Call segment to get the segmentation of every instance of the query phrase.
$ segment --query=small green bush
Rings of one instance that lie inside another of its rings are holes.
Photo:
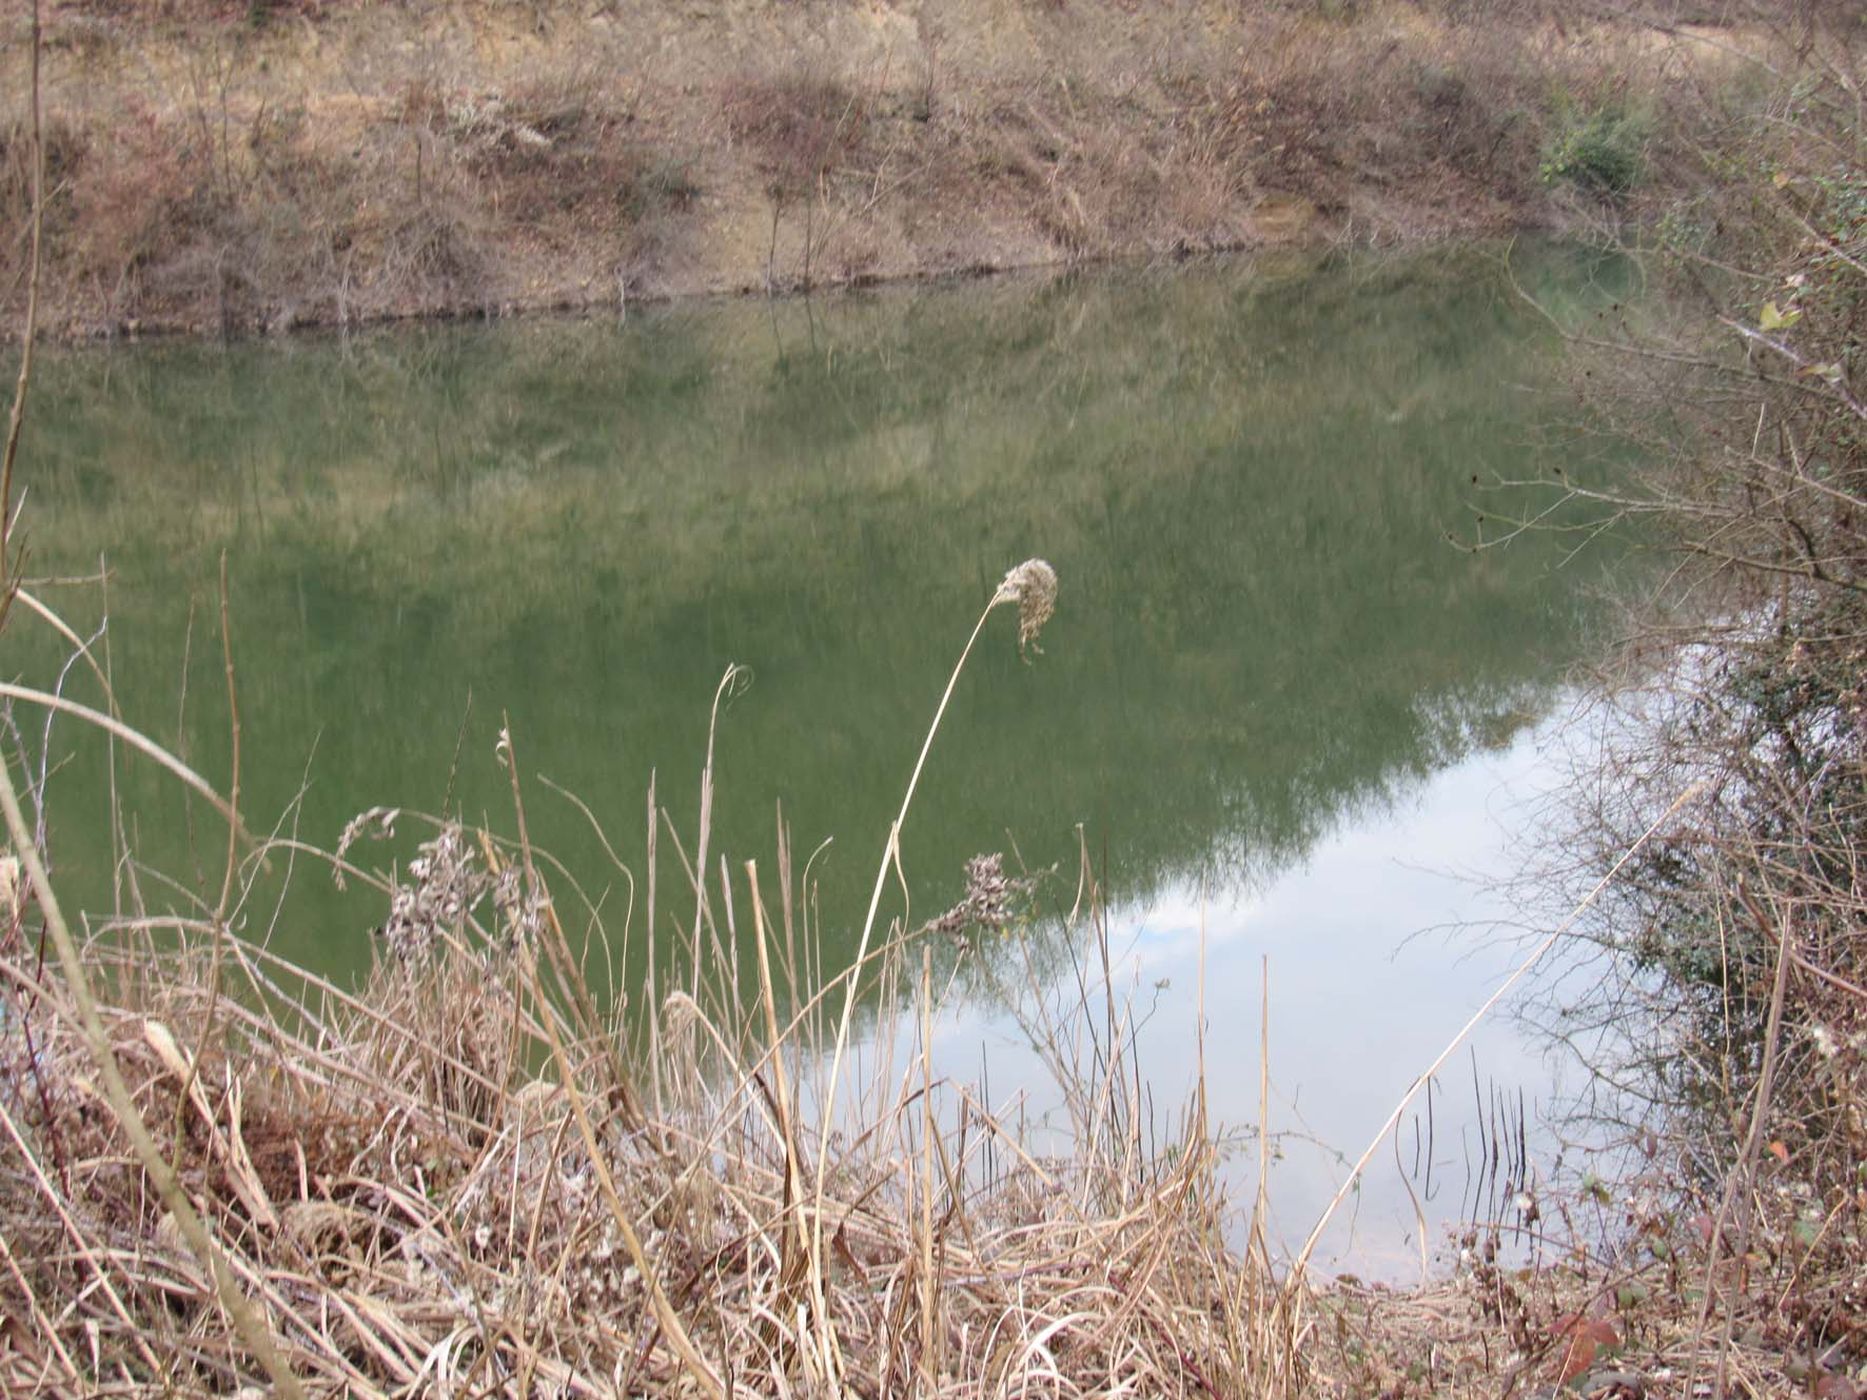
[[[1647,123],[1643,117],[1617,104],[1588,109],[1565,105],[1559,114],[1555,133],[1545,147],[1538,173],[1546,184],[1563,180],[1596,194],[1617,197],[1630,193],[1644,173]]]

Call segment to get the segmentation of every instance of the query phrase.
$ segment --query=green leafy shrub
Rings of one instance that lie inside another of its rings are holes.
[[[1592,193],[1613,197],[1625,196],[1639,183],[1645,168],[1645,147],[1649,125],[1644,117],[1617,103],[1589,109],[1565,103],[1559,112],[1556,130],[1544,149],[1538,173],[1546,184],[1564,180]]]

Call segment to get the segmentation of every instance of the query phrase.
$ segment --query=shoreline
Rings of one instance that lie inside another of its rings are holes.
[[[1564,226],[1549,220],[1503,229],[1486,225],[1352,246],[1337,231],[1329,235],[1220,244],[1165,253],[1115,252],[1081,257],[912,269],[772,287],[749,284],[671,286],[635,294],[622,301],[597,296],[483,304],[467,303],[399,312],[384,311],[348,320],[302,318],[287,325],[216,327],[186,320],[141,322],[128,326],[39,328],[37,344],[57,349],[180,343],[246,343],[302,337],[324,337],[518,320],[590,320],[609,313],[622,324],[635,312],[758,299],[779,303],[871,292],[911,292],[1019,277],[1056,278],[1117,269],[1183,267],[1211,261],[1286,256],[1319,258],[1351,247],[1397,254],[1529,238],[1561,238]]]
[[[467,0],[375,7],[331,1],[241,22],[206,0],[172,0],[160,16],[125,15],[105,0],[67,0],[48,15],[44,68],[46,202],[40,331],[53,344],[158,335],[208,337],[598,309],[702,296],[776,294],[1316,244],[1410,245],[1619,220],[1616,166],[1550,166],[1550,151],[1603,121],[1632,123],[1614,142],[1637,141],[1669,92],[1668,47],[1635,25],[1560,26],[1530,17],[1476,28],[1412,5],[1368,2],[1335,17],[1292,11],[1243,12],[1204,0],[1155,14],[1100,0],[1003,16],[986,0],[953,0],[937,16],[907,0],[867,10],[823,0],[792,10],[733,0],[678,18],[643,0],[519,7]],[[0,124],[0,215],[21,229],[29,215],[30,135],[18,110]],[[24,300],[23,249],[0,249],[0,313],[15,314]],[[0,63],[0,76],[25,92],[20,43]]]

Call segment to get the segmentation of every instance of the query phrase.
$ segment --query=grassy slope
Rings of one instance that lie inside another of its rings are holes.
[[[1563,105],[1624,94],[1630,34],[1541,24],[1499,11],[1482,25],[1454,23],[1433,6],[1288,7],[1074,3],[725,3],[676,9],[650,0],[233,5],[68,0],[48,9],[49,316],[68,335],[147,329],[221,330],[550,306],[613,305],[632,296],[789,287],[1123,255],[1157,256],[1307,237],[1418,237],[1546,222],[1554,208],[1537,176],[1540,153]],[[0,206],[17,227],[27,206],[21,109],[4,113]],[[6,44],[6,90],[23,95],[23,43]],[[22,294],[21,269],[8,267],[8,299]],[[23,262],[17,239],[0,256]]]

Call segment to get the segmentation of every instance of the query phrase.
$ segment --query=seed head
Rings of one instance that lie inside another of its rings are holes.
[[[1028,661],[1029,652],[1040,651],[1037,641],[1041,629],[1054,613],[1058,587],[1057,571],[1047,562],[1033,557],[1016,566],[1006,574],[993,599],[993,606],[1007,602],[1015,602],[1019,610],[1019,649]]]

